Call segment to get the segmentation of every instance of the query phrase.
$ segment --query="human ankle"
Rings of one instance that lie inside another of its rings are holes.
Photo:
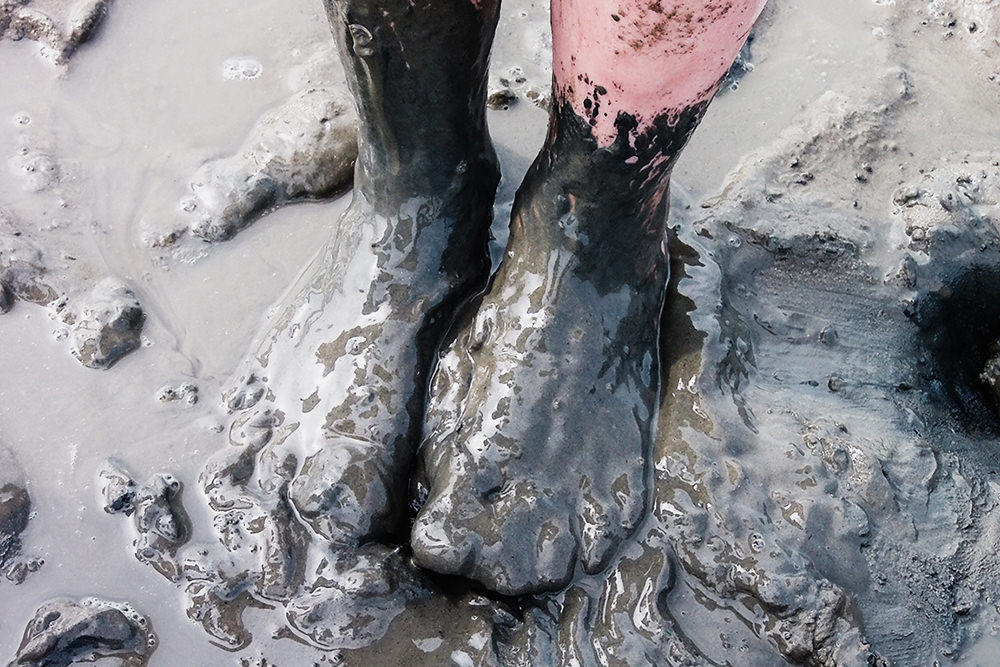
[[[625,142],[609,148],[599,148],[580,118],[567,129],[556,129],[530,170],[515,200],[510,255],[517,255],[536,269],[548,263],[546,254],[565,251],[567,260],[576,266],[576,273],[591,280],[597,279],[610,291],[615,284],[637,286],[646,282],[661,283],[666,279],[667,263],[665,238],[669,205],[669,179],[673,159],[661,159],[655,164],[645,164],[633,159],[637,152]]]

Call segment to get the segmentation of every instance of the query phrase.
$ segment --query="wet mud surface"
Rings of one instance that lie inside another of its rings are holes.
[[[0,655],[14,665],[63,664],[104,655],[127,665],[554,664],[990,664],[997,651],[1000,466],[1000,165],[992,152],[1000,90],[1000,6],[972,0],[775,4],[766,10],[742,61],[673,172],[669,282],[659,341],[659,408],[645,471],[643,509],[608,549],[561,561],[547,592],[501,583],[524,573],[532,545],[488,572],[426,570],[432,549],[411,542],[410,523],[438,501],[426,491],[472,483],[482,498],[514,503],[506,521],[477,521],[466,507],[464,524],[488,551],[494,539],[523,541],[523,527],[578,514],[574,498],[535,498],[534,490],[498,487],[487,466],[449,486],[443,447],[415,450],[409,406],[426,376],[426,352],[400,341],[378,351],[371,339],[389,339],[422,282],[414,260],[442,244],[420,233],[441,210],[429,200],[407,210],[414,252],[367,252],[389,225],[373,197],[342,218],[346,167],[357,158],[353,116],[321,6],[298,8],[110,5],[91,41],[55,69],[52,43],[12,29],[4,18],[37,9],[69,35],[69,5],[0,3],[0,68],[14,73],[0,93],[0,147],[13,176],[0,184],[0,443],[0,523]],[[514,191],[543,139],[546,114],[527,100],[548,106],[546,13],[531,3],[506,3],[488,84],[491,129],[502,172],[489,251],[495,265],[503,255]],[[437,396],[465,390],[502,403],[471,415],[510,415],[517,402],[545,407],[552,431],[602,433],[607,474],[620,470],[636,437],[615,439],[612,419],[588,425],[597,406],[569,395],[513,397],[454,384],[474,374],[477,336],[503,336],[507,307],[483,311],[455,345],[469,347],[465,360],[435,376]],[[147,54],[160,82],[118,63],[147,119],[140,127],[95,101],[113,56],[186,13],[203,18],[187,37],[201,45],[179,57],[180,41]],[[538,429],[482,421],[469,429],[519,434],[505,443],[509,455]],[[417,370],[403,383],[387,376],[387,349]],[[574,467],[543,452],[528,454],[555,476]],[[370,273],[408,272],[406,296]],[[163,97],[164,80],[190,85],[190,98]],[[428,433],[448,433],[453,413],[439,410]],[[189,79],[169,80],[174,58],[188,59]],[[625,492],[608,479],[601,515]],[[372,451],[392,451],[406,466],[379,461]],[[557,355],[568,331],[535,355]],[[555,268],[532,267],[543,285]]]
[[[126,603],[117,603],[95,598],[87,598],[79,601],[64,599],[54,600],[41,606],[26,628],[15,658],[9,665],[36,667],[79,664],[109,659],[125,667],[139,667],[148,664],[149,655],[155,650],[157,641],[148,618],[138,613]]]

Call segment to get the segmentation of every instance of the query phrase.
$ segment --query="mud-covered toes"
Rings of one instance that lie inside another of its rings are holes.
[[[417,572],[403,557],[400,550],[377,544],[370,544],[352,553],[331,554],[318,565],[315,582],[287,606],[287,617],[292,626],[319,645],[328,649],[357,648],[369,644],[384,633],[390,622],[405,609],[407,602],[431,594]]]
[[[442,574],[463,575],[470,573],[482,549],[483,538],[468,526],[457,520],[456,503],[467,504],[475,499],[458,495],[452,490],[441,490],[430,497],[416,518],[411,533],[411,544],[416,561],[423,567]],[[484,511],[480,505],[478,512]]]
[[[457,484],[442,492],[436,492],[421,510],[414,524],[411,542],[416,561],[425,568],[445,574],[462,575],[478,581],[488,588],[505,595],[519,595],[563,588],[569,581],[576,566],[578,548],[567,514],[533,489],[530,483],[512,484],[485,497],[470,491],[471,485]]]
[[[393,507],[397,504],[392,491],[399,485],[394,479],[378,448],[368,443],[343,440],[330,443],[305,459],[299,473],[291,483],[289,492],[290,500],[301,518],[321,537],[332,543],[341,544],[356,544],[360,541],[392,533],[395,526]]]

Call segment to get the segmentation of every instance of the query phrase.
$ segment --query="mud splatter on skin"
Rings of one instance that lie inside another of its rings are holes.
[[[700,3],[696,11],[688,8],[671,5],[665,8],[661,2],[638,3],[633,7],[624,5],[613,15],[613,19],[624,26],[620,39],[636,52],[651,49],[650,41],[656,42],[656,48],[666,48],[669,55],[674,56],[690,53],[698,47],[706,34],[709,25],[720,20],[733,10],[733,3],[729,1],[714,2],[710,0]],[[641,40],[634,35],[642,35]]]
[[[556,98],[571,101],[578,115],[590,115],[599,145],[606,146],[616,138],[615,122],[619,113],[624,112],[634,116],[643,131],[655,119],[674,109],[688,108],[710,100],[745,40],[764,4],[763,0],[749,0],[701,3],[677,0],[664,7],[662,3],[564,0],[553,4],[554,93]],[[600,116],[594,113],[596,85],[613,93],[603,101]],[[646,76],[655,69],[657,76]]]

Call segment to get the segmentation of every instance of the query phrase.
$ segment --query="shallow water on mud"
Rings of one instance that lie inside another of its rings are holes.
[[[60,178],[35,192],[18,177],[0,179],[0,205],[46,250],[73,264],[72,279],[86,284],[113,273],[131,284],[147,312],[143,346],[105,373],[83,368],[53,334],[56,326],[43,309],[21,302],[0,319],[0,441],[14,449],[28,477],[35,515],[25,535],[25,553],[43,557],[46,564],[19,587],[0,582],[0,656],[14,655],[24,626],[41,603],[54,596],[95,595],[128,601],[151,616],[160,642],[151,666],[230,664],[265,653],[280,664],[306,664],[318,654],[293,640],[268,640],[267,620],[250,648],[234,656],[216,648],[184,614],[181,593],[133,557],[125,521],[102,512],[96,470],[108,456],[118,459],[141,480],[163,469],[186,481],[192,498],[206,458],[225,444],[218,395],[277,303],[325,242],[331,222],[347,207],[349,195],[325,202],[300,203],[276,210],[229,242],[174,260],[140,241],[148,225],[177,217],[188,177],[207,159],[234,153],[261,114],[310,82],[340,81],[340,73],[316,73],[313,56],[331,45],[321,3],[164,1],[114,4],[95,42],[83,46],[63,73],[41,59],[33,42],[0,43],[0,169],[26,149],[53,157]],[[769,144],[807,107],[829,89],[863,76],[869,59],[885,50],[888,6],[866,0],[804,0],[782,4],[780,18],[750,46],[755,69],[717,99],[674,172],[675,225],[690,225],[700,217],[700,203],[717,190],[742,156]],[[690,252],[673,314],[683,330],[672,339],[659,447],[664,479],[682,458],[699,477],[691,486],[716,484],[724,468],[701,461],[697,453],[722,452],[735,467],[756,465],[738,447],[746,424],[711,414],[701,389],[702,340],[713,362],[726,355],[719,319],[719,248],[687,227],[679,234]],[[676,636],[708,649],[707,658],[734,664],[771,664],[779,658],[761,628],[749,626],[734,600],[712,599],[689,574],[668,596]],[[545,133],[546,114],[523,98],[509,110],[490,112],[491,129],[504,170],[491,251],[498,261],[506,235],[504,214]],[[495,77],[519,66],[531,85],[547,81],[545,3],[508,0],[495,44]],[[462,609],[437,601],[427,604],[436,618],[403,618],[389,633],[382,656],[406,655],[436,644],[431,632],[451,612],[459,635],[464,631]],[[911,49],[915,79],[934,82],[928,94],[950,111],[976,97],[959,77],[949,78],[916,48]],[[186,382],[199,386],[198,405],[156,400],[162,386]],[[928,158],[948,147],[936,119],[913,135],[930,137],[915,150]],[[211,540],[208,508],[188,500],[196,536]],[[958,133],[989,135],[974,117],[957,114]],[[771,386],[762,382],[746,390],[763,410],[783,410],[760,397]],[[732,428],[730,441],[719,443],[711,427]],[[989,656],[987,638],[969,656]],[[441,665],[445,656],[431,652],[425,660]],[[760,470],[759,480],[772,481],[776,471]],[[767,488],[746,495],[764,503]],[[773,372],[787,371],[778,352]],[[468,637],[448,637],[458,646]]]

